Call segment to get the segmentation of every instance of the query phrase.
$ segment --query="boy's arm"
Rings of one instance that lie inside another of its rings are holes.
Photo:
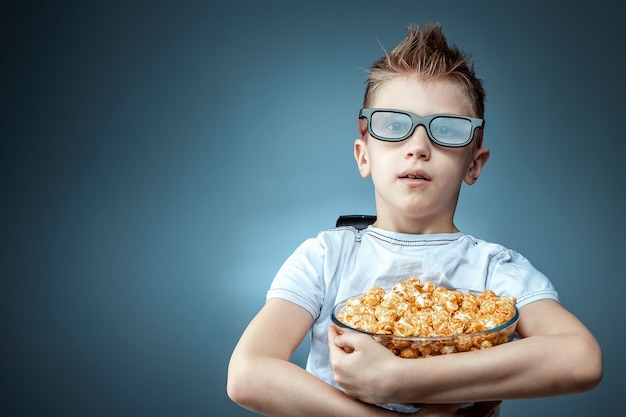
[[[271,298],[251,322],[243,334],[233,352],[228,369],[227,391],[231,399],[243,407],[260,414],[271,416],[375,416],[397,416],[397,413],[354,400],[340,391],[310,374],[300,367],[290,362],[291,356],[306,335],[312,323],[312,317],[306,310],[285,300]]]
[[[552,396],[582,392],[594,388],[602,378],[602,354],[597,341],[581,322],[557,302],[552,300],[541,300],[521,308],[517,330],[522,339],[483,350],[419,359],[403,359],[397,357],[367,336],[348,332],[338,337],[332,326],[329,330],[329,344],[331,351],[331,360],[337,383],[350,395],[368,403],[397,402],[449,403]]]

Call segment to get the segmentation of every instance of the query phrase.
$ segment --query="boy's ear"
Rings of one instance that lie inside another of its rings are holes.
[[[366,133],[367,133],[367,120],[363,119],[359,119],[358,122],[358,127],[361,139],[362,138],[364,138]]]
[[[469,185],[473,185],[477,181],[484,166],[489,158],[490,154],[490,150],[485,147],[479,147],[474,151],[472,160],[464,178],[464,181]]]
[[[478,149],[482,147],[484,131],[483,129],[477,129],[474,134],[474,141],[476,141]]]
[[[371,171],[369,163],[369,159],[367,149],[367,143],[364,139],[360,138],[355,140],[354,145],[354,156],[361,176],[364,178],[368,177],[370,175]]]

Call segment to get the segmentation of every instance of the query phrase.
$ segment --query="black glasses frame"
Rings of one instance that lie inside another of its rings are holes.
[[[485,124],[484,119],[450,114],[435,114],[422,117],[409,112],[395,109],[381,108],[362,108],[359,113],[359,119],[367,119],[368,131],[371,136],[379,140],[389,142],[401,142],[412,136],[416,128],[421,125],[424,126],[431,141],[441,146],[448,147],[463,147],[472,142],[475,134],[475,130],[479,128],[483,129]],[[471,135],[465,142],[457,144],[453,144],[440,141],[434,137],[430,129],[430,125],[434,119],[441,117],[453,118],[467,120],[471,122]],[[371,116],[377,112],[388,112],[406,115],[411,119],[412,126],[404,136],[397,138],[388,138],[379,136],[374,133],[371,128]]]

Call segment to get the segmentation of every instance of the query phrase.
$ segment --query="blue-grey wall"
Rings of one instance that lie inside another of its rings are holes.
[[[4,416],[251,416],[228,400],[224,389],[229,355],[244,327],[264,302],[265,291],[280,264],[302,240],[331,225],[339,214],[374,212],[371,184],[359,176],[351,154],[366,68],[381,54],[381,46],[391,47],[404,37],[407,23],[441,22],[451,41],[472,52],[488,92],[485,140],[493,154],[478,184],[463,190],[457,220],[461,230],[517,249],[554,280],[565,305],[578,315],[597,336],[605,351],[605,379],[595,391],[575,396],[506,402],[503,416],[606,415],[618,405],[617,384],[624,374],[623,346],[624,272],[624,125],[624,21],[607,0],[549,7],[542,2],[357,1],[241,2],[11,2],[3,7],[0,34],[2,58],[0,179],[2,183],[0,269],[1,370],[0,413]],[[304,345],[294,360],[304,361]]]

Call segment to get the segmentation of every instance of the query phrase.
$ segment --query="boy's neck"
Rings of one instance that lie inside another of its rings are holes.
[[[392,220],[378,217],[372,226],[380,229],[396,233],[413,234],[433,234],[454,233],[458,233],[459,229],[455,226],[453,222],[443,222],[440,224],[435,224],[428,222],[403,219],[404,220]]]

